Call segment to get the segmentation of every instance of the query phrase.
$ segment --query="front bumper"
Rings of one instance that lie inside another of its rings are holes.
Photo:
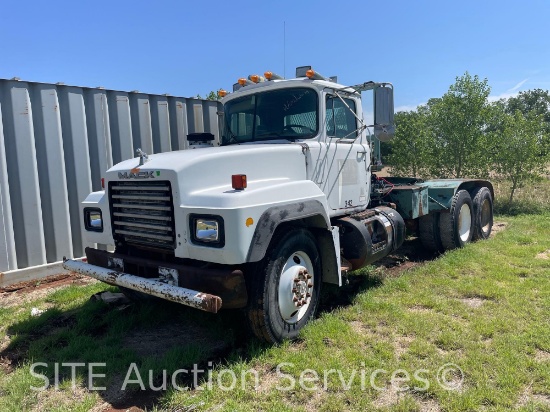
[[[228,267],[202,268],[174,263],[155,261],[90,248],[86,248],[88,263],[71,260],[66,260],[63,264],[64,268],[99,280],[109,284],[123,287],[209,312],[216,313],[223,307],[227,309],[245,307],[248,299],[244,275],[241,270]],[[177,274],[175,282],[170,282],[158,274],[166,271]]]

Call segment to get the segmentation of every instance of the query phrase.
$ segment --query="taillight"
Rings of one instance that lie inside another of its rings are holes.
[[[236,175],[232,175],[232,185],[233,189],[238,190],[244,190],[247,186],[247,179],[246,175],[242,174],[238,174]]]

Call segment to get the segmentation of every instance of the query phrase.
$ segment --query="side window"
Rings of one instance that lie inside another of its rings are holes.
[[[356,113],[356,106],[354,100],[346,98],[343,99],[352,111],[354,112],[352,113],[337,96],[327,96],[326,105],[326,125],[327,135],[330,137],[355,139],[357,136],[357,124],[356,119],[353,113]]]

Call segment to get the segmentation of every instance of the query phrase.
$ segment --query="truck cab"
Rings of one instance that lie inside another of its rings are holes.
[[[67,259],[63,267],[120,287],[130,298],[151,295],[212,312],[225,308],[240,308],[246,311],[249,326],[257,337],[271,343],[296,338],[304,326],[315,316],[322,282],[342,285],[342,274],[373,262],[396,250],[404,241],[406,225],[414,228],[426,247],[441,251],[466,244],[476,236],[487,237],[492,223],[492,187],[485,181],[421,181],[417,179],[381,179],[372,173],[372,139],[387,141],[393,136],[393,85],[369,82],[346,87],[306,66],[297,68],[296,79],[285,79],[270,72],[241,79],[234,85],[233,93],[221,92],[223,109],[220,113],[220,146],[211,145],[211,136],[192,135],[196,150],[149,154],[139,151],[139,156],[119,163],[105,173],[105,190],[90,194],[81,207],[89,244],[112,245],[114,252],[92,247],[86,249],[87,263]],[[374,124],[368,125],[363,115],[361,91],[372,90],[374,98]]]
[[[370,184],[369,174],[370,164],[370,144],[367,129],[363,127],[361,99],[357,92],[336,83],[325,80],[310,80],[306,77],[292,80],[277,80],[255,83],[238,90],[239,96],[228,95],[224,100],[224,125],[221,145],[276,143],[280,144],[297,143],[304,147],[306,178],[316,184],[326,196],[329,216],[334,216],[366,206],[369,200]]]

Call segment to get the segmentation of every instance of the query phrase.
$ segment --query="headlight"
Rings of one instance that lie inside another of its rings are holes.
[[[217,247],[224,247],[223,219],[219,216],[203,216],[191,215],[191,223],[192,239],[194,243],[202,244]]]
[[[217,221],[211,220],[197,219],[196,224],[196,238],[201,241],[216,242],[219,240],[219,227]]]
[[[85,230],[90,231],[103,232],[103,227],[102,214],[101,209],[95,208],[84,208],[84,218]]]

